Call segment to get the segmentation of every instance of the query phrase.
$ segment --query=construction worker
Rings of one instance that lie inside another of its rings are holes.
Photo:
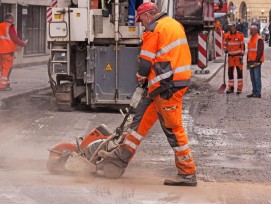
[[[250,76],[252,84],[252,93],[248,95],[247,96],[247,97],[252,98],[261,98],[261,90],[262,86],[261,81],[261,65],[263,61],[264,63],[264,42],[263,40],[258,33],[258,28],[255,24],[250,27],[250,33],[251,37],[248,44],[247,63],[247,67],[250,71]]]
[[[242,93],[243,85],[243,56],[245,51],[244,36],[241,32],[237,31],[235,23],[231,23],[229,24],[230,28],[230,32],[227,32],[224,36],[223,42],[224,46],[225,54],[228,54],[228,89],[226,92],[227,94],[234,93],[234,69],[236,66],[237,74],[237,94],[241,94]]]
[[[139,69],[137,73],[138,80],[142,83],[147,80],[148,82],[148,94],[135,110],[135,114],[130,129],[121,145],[112,152],[100,151],[99,155],[105,159],[108,159],[125,169],[132,158],[141,142],[147,135],[150,129],[158,119],[167,138],[169,143],[173,150],[175,155],[175,163],[178,170],[178,175],[171,179],[165,179],[164,185],[191,186],[196,186],[197,184],[195,164],[188,143],[188,138],[182,124],[182,98],[187,90],[190,83],[191,73],[190,67],[191,65],[191,55],[184,29],[180,23],[169,17],[163,12],[160,13],[156,5],[150,2],[147,2],[140,5],[137,11],[136,22],[140,22],[145,28],[142,38],[142,43],[139,58]]]
[[[219,33],[222,29],[222,28],[221,24],[219,20],[216,20],[215,23],[215,31],[219,31]]]
[[[15,27],[13,24],[14,18],[13,14],[9,13],[5,16],[4,22],[0,23],[0,70],[1,74],[0,85],[0,91],[8,91],[12,90],[10,86],[9,79],[9,77],[13,63],[14,57],[14,52],[16,51],[17,45],[24,46],[26,45],[26,42],[22,41],[17,35]]]

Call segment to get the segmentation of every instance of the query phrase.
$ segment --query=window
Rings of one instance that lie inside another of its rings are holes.
[[[24,39],[28,39],[28,43],[24,50],[24,54],[26,55],[39,54],[44,54],[45,52],[46,38],[46,7],[44,6],[28,6],[27,9],[27,14],[25,18],[25,22],[24,20],[22,22],[22,27],[23,31],[22,35]],[[22,8],[22,12],[23,10],[25,8]],[[22,19],[24,19],[24,16],[23,17]]]
[[[9,4],[6,4],[2,3],[0,7],[0,22],[3,22],[4,20],[4,18],[7,13],[11,13],[12,12],[11,8],[12,10],[11,6],[13,5]]]

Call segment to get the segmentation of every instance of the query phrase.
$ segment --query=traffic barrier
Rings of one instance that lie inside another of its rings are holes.
[[[215,52],[215,58],[214,62],[219,63],[223,62],[223,56],[222,58],[223,54],[223,31],[221,30],[215,30],[214,35]]]
[[[207,66],[207,44],[208,34],[206,33],[200,33],[198,36],[198,67],[202,69],[206,68]]]

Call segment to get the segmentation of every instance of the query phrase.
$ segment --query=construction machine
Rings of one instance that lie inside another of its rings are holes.
[[[143,30],[140,23],[131,23],[128,19],[130,8],[136,9],[135,3],[130,0],[116,0],[111,2],[107,6],[103,3],[97,4],[97,0],[58,0],[58,7],[52,7],[52,20],[47,23],[47,38],[50,51],[50,59],[48,63],[48,71],[51,87],[55,97],[58,110],[65,111],[70,111],[75,104],[80,103],[85,104],[91,108],[107,106],[106,107],[129,104],[133,91],[136,86],[137,57],[140,49],[140,37]],[[183,24],[188,38],[188,42],[192,52],[193,63],[197,63],[198,55],[197,51],[198,43],[198,35],[204,31],[209,36],[207,45],[210,60],[214,54],[214,49],[212,37],[212,31],[214,27],[214,0],[156,0],[155,2],[161,10],[167,13],[178,21]]]

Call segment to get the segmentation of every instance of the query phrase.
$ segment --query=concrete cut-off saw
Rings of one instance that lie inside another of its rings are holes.
[[[111,131],[106,125],[102,124],[96,128],[92,130],[84,137],[80,137],[76,138],[76,144],[68,143],[62,143],[57,145],[51,149],[47,163],[47,167],[48,171],[52,174],[91,174],[91,173],[100,175],[104,176],[108,178],[115,179],[121,177],[124,173],[124,169],[120,168],[112,162],[113,163],[107,162],[109,161],[103,163],[104,159],[98,155],[99,150],[104,150],[110,152],[114,150],[123,140],[123,136],[128,127],[132,120],[131,114],[141,101],[146,92],[146,88],[142,86],[137,87],[131,99],[130,106],[126,110],[126,114],[121,109],[120,111],[124,117],[124,118],[120,126],[115,129],[115,131]]]

